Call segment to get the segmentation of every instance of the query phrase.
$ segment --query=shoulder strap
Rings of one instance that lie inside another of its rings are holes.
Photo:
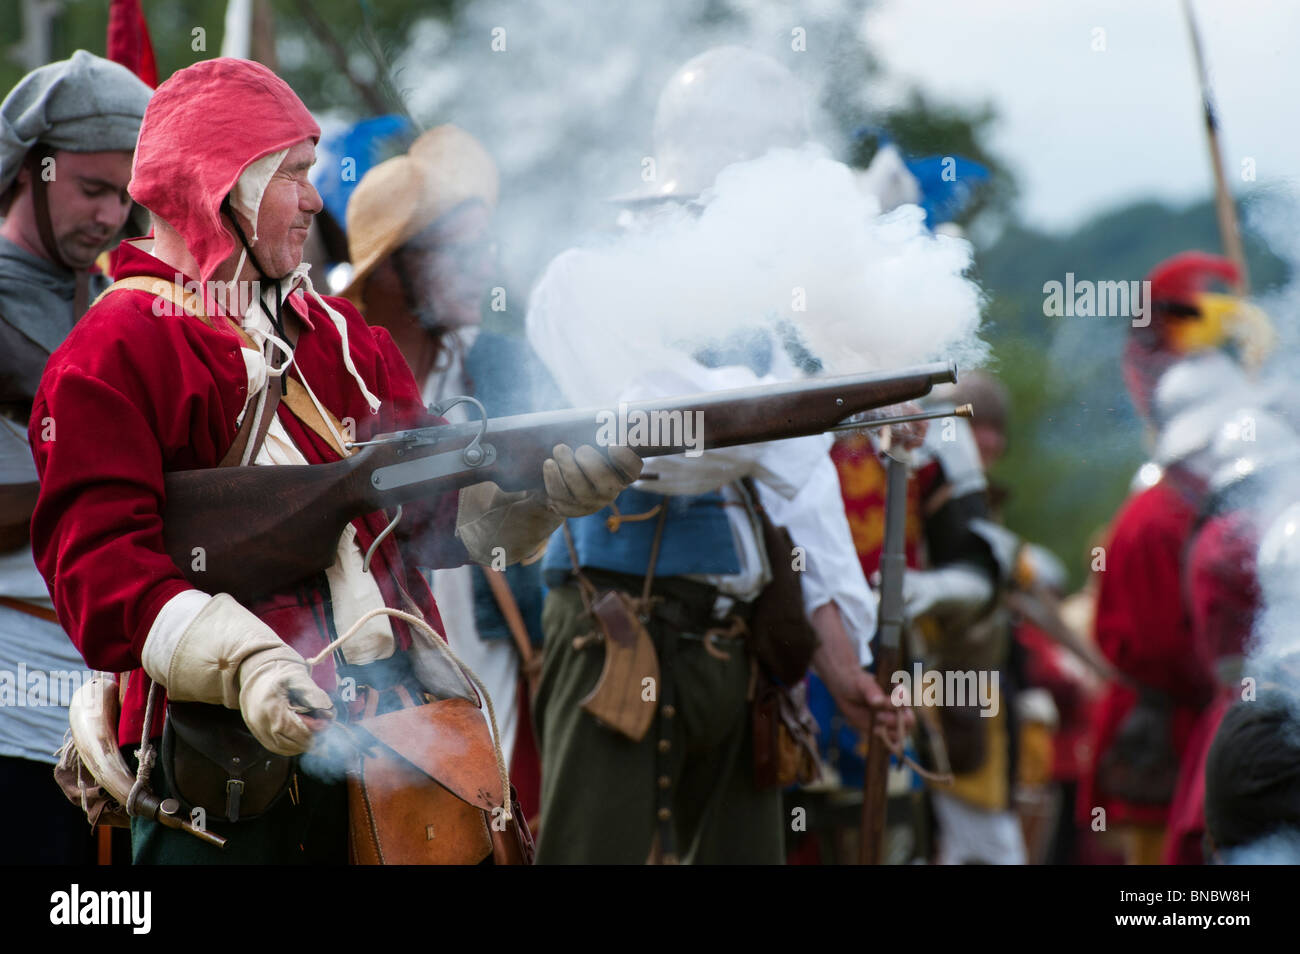
[[[281,396],[279,388],[266,387],[254,406],[260,409],[261,413],[246,413],[242,424],[232,444],[217,466],[221,467],[236,466],[244,459],[244,452],[251,438],[253,445],[249,458],[254,458],[260,449],[275,414]],[[146,291],[165,300],[213,328],[212,320],[204,313],[202,301],[198,295],[187,291],[173,281],[158,277],[138,275],[117,280],[96,298],[95,305],[112,292],[127,290]],[[228,326],[248,346],[253,347],[253,341],[234,320],[225,315]]]
[[[201,320],[210,327],[215,327],[210,317],[204,312],[202,299],[192,292],[188,292],[171,280],[153,276],[136,275],[116,280],[95,299],[94,305],[115,291],[128,290],[146,291],[166,300],[186,313]],[[228,328],[250,347],[254,347],[252,340],[236,321],[224,315]]]
[[[137,275],[118,279],[97,296],[93,304],[97,305],[101,301],[108,295],[116,291],[129,290],[145,291],[161,297],[182,308],[188,313],[207,321],[202,309],[202,303],[197,296],[187,292],[171,280],[154,276]]]
[[[330,423],[339,434],[344,429],[331,413],[328,425],[310,398],[296,380],[290,377],[285,388],[267,387],[265,400],[259,397],[258,401],[263,410],[261,415],[247,414],[233,444],[218,466],[237,466],[244,458],[244,451],[251,438],[254,442],[249,459],[256,458],[278,407],[282,394],[286,405],[295,416],[330,445],[342,457],[350,456],[348,450],[339,446],[331,431]],[[145,276],[131,276],[116,281],[96,299],[96,303],[112,292],[120,290],[135,290],[146,291],[164,299],[213,328],[212,320],[204,313],[201,297],[164,278]],[[231,330],[250,348],[255,347],[253,341],[238,323],[228,316],[223,316]],[[296,335],[289,331],[291,346],[296,344]],[[257,421],[257,430],[253,431],[253,422]]]
[[[485,566],[479,567],[484,575],[520,654],[524,673],[529,680],[531,687],[541,662],[537,659],[521,612],[504,573]]]
[[[239,466],[244,459],[244,452],[251,438],[254,443],[247,459],[254,460],[259,452],[275,416],[281,396],[281,388],[275,387],[268,381],[255,404],[250,399],[250,409],[255,408],[260,409],[261,413],[245,413],[244,419],[234,441],[217,466],[222,467]],[[257,427],[254,432],[254,421]]]
[[[289,410],[307,427],[318,435],[342,458],[350,456],[351,452],[340,445],[334,434],[342,435],[345,429],[341,423],[330,410],[322,405],[319,409],[296,378],[290,376],[287,380],[287,389],[284,395],[284,401]],[[329,417],[328,423],[322,415],[321,410]]]

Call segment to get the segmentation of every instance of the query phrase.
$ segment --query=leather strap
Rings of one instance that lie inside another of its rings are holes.
[[[582,571],[579,562],[575,545],[566,519],[561,526],[562,532],[570,559],[574,575],[584,607],[584,615],[594,619],[593,612],[593,605],[597,595],[596,588]]]
[[[21,600],[5,596],[0,596],[0,606],[9,609],[52,623],[58,624],[58,617],[53,610]]]
[[[519,608],[504,574],[489,567],[480,566],[509,629],[522,661],[522,668],[531,685],[538,661]]]
[[[250,411],[254,411],[258,404],[262,403],[262,413],[256,424],[256,431],[254,435],[254,423],[255,413],[246,412],[240,428],[233,442],[217,466],[222,467],[239,466],[244,459],[244,452],[252,434],[253,447],[247,458],[251,461],[255,459],[262,446],[276,413],[281,396],[281,388],[271,386],[272,382],[268,379],[264,389],[266,397],[263,403],[260,396],[256,401],[250,399],[248,407]]]
[[[96,299],[96,304],[110,293],[123,290],[145,291],[167,300],[170,304],[199,319],[210,327],[216,327],[203,310],[202,299],[167,279],[140,275],[117,280]],[[249,459],[255,458],[265,439],[280,399],[280,389],[267,386],[262,416],[255,421],[256,414],[246,412],[240,428],[233,442],[217,467],[239,466],[249,440],[253,439],[253,449]],[[230,316],[224,316],[230,329],[250,348],[256,347],[248,335]],[[249,408],[255,408],[260,400],[259,395],[256,401],[250,397]]]
[[[293,376],[287,379],[287,389],[284,395],[284,403],[289,409],[302,423],[319,436],[342,458],[350,457],[350,451],[340,445],[335,433],[342,435],[344,428],[337,418],[327,408],[323,409],[328,418],[328,424],[304,387]],[[332,433],[329,425],[333,424],[334,432]],[[277,388],[271,390],[279,392]]]
[[[641,596],[641,602],[642,612],[648,612],[653,581],[656,569],[660,547],[665,527],[668,510],[666,504],[661,506],[653,537],[650,556]]]
[[[89,307],[89,289],[90,273],[85,269],[79,269],[64,259],[54,236],[49,206],[48,183],[43,174],[42,166],[45,160],[53,156],[54,149],[42,143],[28,152],[27,161],[36,223],[39,237],[48,257],[54,262],[75,273],[74,304],[74,321],[79,321]]]
[[[85,270],[78,270],[76,274],[74,293],[74,320],[78,322],[89,308],[90,274]]]
[[[26,159],[28,168],[36,223],[40,239],[48,256],[53,262],[71,270],[76,270],[62,256],[54,236],[49,208],[48,191],[48,183],[44,176],[42,167],[46,159],[52,158],[54,150],[46,144],[39,144],[28,152]]]

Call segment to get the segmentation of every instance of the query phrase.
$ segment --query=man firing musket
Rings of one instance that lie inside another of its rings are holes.
[[[535,483],[555,490],[506,494],[489,484],[427,497],[408,506],[403,541],[380,536],[390,518],[377,509],[351,515],[332,531],[327,564],[241,602],[227,592],[188,581],[164,549],[166,473],[231,465],[325,465],[351,457],[350,442],[437,421],[426,413],[415,382],[387,332],[369,328],[349,302],[318,296],[301,261],[303,241],[321,200],[307,179],[320,129],[296,95],[267,68],[248,61],[214,58],[179,72],[158,88],[144,117],[129,193],[152,214],[155,238],[123,245],[117,283],[90,311],[50,360],[32,415],[50,425],[31,437],[42,485],[32,525],[35,555],[60,617],[90,666],[127,674],[117,742],[126,747],[162,737],[165,713],[181,702],[210,704],[197,712],[236,710],[252,761],[279,767],[263,785],[230,766],[242,759],[209,744],[212,720],[201,716],[165,755],[153,787],[181,798],[187,811],[203,785],[186,766],[203,765],[225,786],[220,802],[203,805],[230,843],[224,853],[154,820],[135,818],[132,852],[140,862],[344,860],[348,846],[344,787],[295,771],[274,759],[306,752],[314,737],[305,716],[341,712],[330,693],[347,684],[411,700],[442,694],[405,650],[420,642],[419,616],[441,632],[441,620],[415,565],[442,566],[492,558],[479,546],[502,547],[510,560],[532,551],[563,517],[597,511],[640,472],[640,459],[627,449],[557,448],[554,460],[534,462]],[[430,841],[428,860],[478,861],[493,850],[483,821],[459,848]],[[508,817],[508,791],[494,783],[478,808]],[[195,541],[184,565],[199,581],[212,538]],[[357,633],[310,669],[305,661],[358,623]],[[222,515],[226,527],[239,524],[241,509],[233,506]],[[258,541],[262,547],[287,546],[284,538]]]

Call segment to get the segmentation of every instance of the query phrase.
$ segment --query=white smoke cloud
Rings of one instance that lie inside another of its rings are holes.
[[[1251,505],[1257,517],[1261,538],[1258,562],[1262,604],[1253,629],[1246,672],[1270,677],[1279,672],[1278,663],[1300,651],[1300,634],[1295,625],[1295,611],[1300,602],[1300,475],[1292,465],[1275,468],[1277,476]],[[1296,413],[1296,389],[1294,369],[1300,357],[1300,242],[1295,236],[1294,221],[1300,206],[1300,190],[1294,182],[1278,183],[1252,197],[1244,215],[1247,228],[1266,242],[1271,250],[1290,267],[1291,281],[1284,287],[1260,296],[1258,301],[1277,329],[1278,346],[1261,375],[1273,400],[1273,408],[1288,419],[1294,429],[1300,421]]]
[[[544,280],[530,317],[530,338],[544,351],[551,336],[585,342],[587,353],[546,356],[568,398],[577,405],[612,402],[641,369],[673,365],[680,355],[746,330],[788,324],[829,373],[887,369],[950,356],[970,368],[986,355],[978,336],[981,296],[975,283],[963,275],[971,263],[971,247],[963,240],[933,235],[924,227],[922,210],[912,205],[879,217],[875,200],[859,191],[848,168],[813,148],[773,151],[765,157],[725,168],[698,216],[684,207],[662,210],[629,231],[579,255],[568,257]],[[572,365],[571,376],[556,364]]]

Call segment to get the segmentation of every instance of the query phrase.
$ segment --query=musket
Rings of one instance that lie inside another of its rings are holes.
[[[185,577],[207,593],[227,592],[243,602],[283,588],[332,566],[338,539],[347,524],[360,516],[488,480],[509,492],[541,486],[541,465],[557,444],[602,446],[622,442],[642,458],[821,434],[854,414],[922,397],[937,384],[956,381],[956,366],[949,362],[918,366],[891,373],[879,372],[815,378],[795,383],[759,386],[591,409],[555,411],[491,418],[474,398],[457,398],[436,410],[444,413],[455,401],[476,405],[481,420],[408,429],[355,443],[356,453],[339,461],[313,465],[228,467],[167,473],[162,516],[165,548]]]
[[[893,453],[887,453],[886,509],[883,548],[880,560],[881,591],[875,659],[877,684],[887,695],[892,691],[891,676],[899,667],[901,639],[904,623],[903,580],[906,567],[905,532],[907,500],[908,464]],[[861,834],[859,860],[861,864],[877,865],[883,863],[884,832],[887,798],[887,778],[889,752],[884,743],[874,732],[877,717],[873,712],[864,773]]]
[[[886,451],[887,469],[885,529],[880,562],[881,589],[876,650],[876,683],[887,696],[892,692],[892,676],[899,668],[903,630],[906,622],[903,604],[903,582],[906,569],[905,529],[907,513],[908,462],[906,453]],[[864,774],[861,833],[858,863],[876,865],[883,863],[889,753],[882,740],[874,734],[875,718],[873,713]],[[867,421],[858,426],[870,428],[948,417],[973,418],[973,405],[963,405]],[[844,424],[829,430],[849,429]]]
[[[960,417],[969,419],[974,417],[972,403],[958,406],[947,407],[934,410],[894,416],[890,416],[843,423],[827,428],[825,432],[857,431],[889,427],[893,425],[953,417]]]

